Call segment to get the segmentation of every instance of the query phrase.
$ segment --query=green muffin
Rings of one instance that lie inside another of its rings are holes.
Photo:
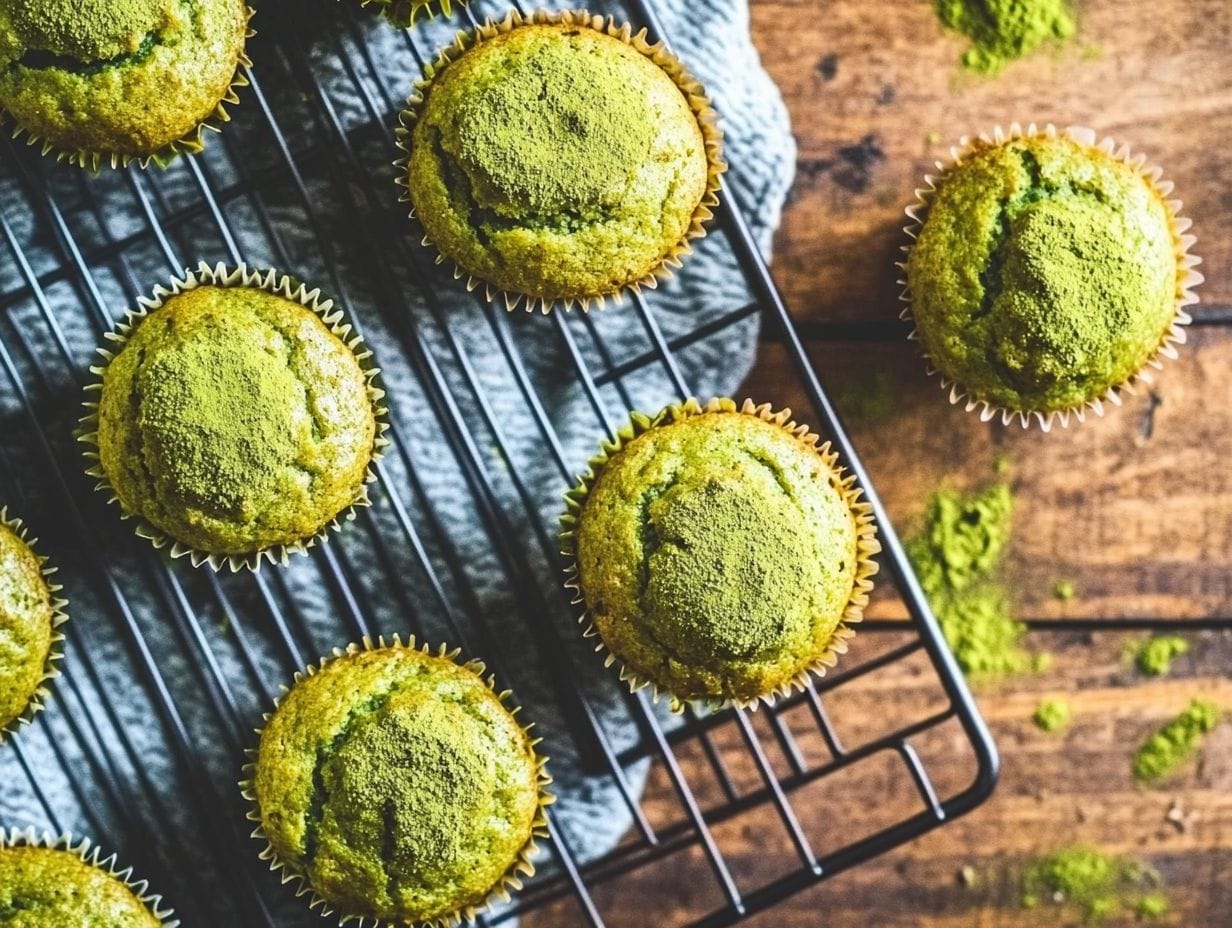
[[[29,136],[94,169],[106,160],[116,163],[132,158],[166,160],[179,151],[199,151],[202,125],[212,117],[226,118],[219,105],[236,100],[231,85],[240,83],[238,69],[247,62],[244,52],[250,14],[244,0],[9,0],[0,6],[0,105]]]
[[[487,28],[460,48],[447,49],[403,117],[401,140],[409,153],[404,181],[427,240],[462,271],[494,288],[548,305],[557,300],[588,302],[650,278],[680,251],[689,236],[700,233],[719,170],[718,139],[700,91],[674,62],[652,49],[640,50],[625,33],[608,34],[577,13],[561,21],[525,22],[518,18]]]
[[[570,495],[563,542],[577,569],[571,579],[599,636],[635,686],[648,682],[674,697],[675,706],[692,699],[747,704],[784,692],[834,660],[866,602],[876,543],[869,513],[829,452],[816,448],[815,437],[748,403],[740,411],[730,400],[668,408],[653,420],[636,415],[617,452],[592,460],[591,471]]]
[[[99,867],[89,864],[73,851],[19,844],[0,848],[0,923],[7,928],[158,928],[162,923],[125,883]]]
[[[204,285],[177,292],[137,323],[103,371],[97,414],[97,442],[100,474],[127,514],[139,517],[157,531],[197,554],[254,560],[262,553],[301,547],[354,505],[366,500],[365,486],[378,432],[374,397],[359,358],[314,311],[289,296],[289,284],[276,293],[270,275],[269,287]]]
[[[976,402],[1024,414],[1080,410],[1132,378],[1158,353],[1171,334],[1183,285],[1172,212],[1153,183],[1134,167],[1103,150],[1065,136],[1040,134],[1000,141],[977,140],[938,180],[906,266],[911,310],[925,351],[940,373]]]
[[[14,528],[5,522],[0,512],[0,735],[23,715],[49,673],[55,634],[56,603],[43,571],[42,563]]]
[[[531,872],[528,858],[542,820],[540,787],[547,781],[528,735],[482,678],[482,664],[457,665],[443,649],[437,654],[397,645],[370,650],[352,649],[296,682],[267,722],[245,794],[257,804],[254,814],[280,865],[303,877],[317,897],[344,917],[364,917],[401,924],[451,924],[474,913],[495,892],[518,885],[517,872]]]

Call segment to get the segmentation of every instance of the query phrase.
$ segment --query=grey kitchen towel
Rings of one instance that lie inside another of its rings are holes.
[[[196,159],[181,159],[164,172],[118,171],[90,178],[0,149],[0,333],[7,363],[0,384],[0,501],[28,522],[66,587],[74,628],[50,710],[13,745],[0,747],[0,825],[72,829],[120,851],[165,891],[188,926],[246,924],[255,919],[235,881],[263,880],[235,862],[254,857],[258,845],[234,833],[243,810],[234,785],[255,724],[292,672],[363,633],[418,633],[488,657],[537,726],[556,781],[554,819],[561,842],[583,860],[612,848],[634,820],[609,766],[583,758],[578,723],[564,710],[582,693],[609,749],[617,755],[637,744],[636,706],[579,634],[552,555],[563,493],[610,427],[624,421],[630,408],[652,411],[682,395],[731,395],[749,371],[757,343],[755,315],[679,351],[676,371],[656,359],[640,363],[660,335],[667,341],[749,303],[752,298],[721,232],[702,240],[682,270],[649,298],[657,334],[629,304],[564,321],[487,307],[406,240],[411,225],[394,201],[390,126],[427,52],[447,43],[464,19],[434,20],[404,34],[373,17],[308,4],[294,10],[259,3],[253,52],[257,87],[242,92],[235,122]],[[382,462],[371,507],[322,553],[260,576],[213,577],[182,565],[168,571],[86,484],[71,433],[102,329],[178,268],[239,257],[251,265],[278,267],[335,295],[362,329],[379,362],[398,439]],[[654,6],[676,51],[705,83],[722,117],[731,169],[727,181],[766,253],[793,173],[795,153],[785,108],[750,42],[745,0],[660,0]],[[574,366],[573,350],[590,370],[629,369],[600,387],[598,412]],[[312,920],[286,893],[274,893],[277,925],[311,924]],[[648,762],[634,759],[620,767],[627,793],[638,796]],[[565,645],[556,653],[532,629],[550,626]],[[59,471],[50,467],[30,417],[48,437]],[[479,19],[504,11],[482,1],[471,8]],[[160,240],[147,223],[153,214],[169,232]],[[592,9],[621,16],[618,4],[593,4]],[[337,572],[353,580],[344,593]]]

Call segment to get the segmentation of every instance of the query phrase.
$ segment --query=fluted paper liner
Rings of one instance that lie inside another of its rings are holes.
[[[860,499],[864,491],[855,484],[855,476],[845,473],[828,441],[819,445],[820,438],[807,427],[792,421],[790,408],[775,412],[769,404],[757,404],[746,398],[740,406],[730,398],[713,398],[703,405],[692,397],[683,403],[670,405],[653,417],[632,411],[629,422],[618,430],[615,438],[602,440],[599,451],[590,461],[577,486],[566,493],[566,509],[561,518],[561,545],[566,564],[564,586],[572,595],[572,603],[584,608],[578,618],[585,638],[595,639],[595,651],[604,654],[605,666],[618,665],[619,675],[633,694],[649,686],[654,702],[666,699],[673,714],[682,712],[687,702],[695,702],[716,709],[731,705],[755,710],[761,703],[772,705],[777,699],[806,688],[813,677],[822,677],[846,651],[866,608],[873,585],[871,578],[879,569],[874,557],[881,549],[870,503]],[[856,522],[856,574],[851,594],[828,647],[797,675],[769,692],[750,699],[718,698],[682,699],[640,674],[607,648],[586,607],[576,557],[576,525],[588,495],[607,462],[634,439],[661,426],[715,412],[748,415],[784,429],[808,451],[817,454],[832,475],[832,484],[840,493]]]
[[[275,270],[253,270],[242,264],[232,268],[220,263],[212,267],[202,262],[195,271],[186,270],[182,276],[172,278],[169,287],[157,286],[150,297],[140,297],[138,309],[126,311],[126,319],[105,336],[115,347],[97,349],[106,363],[89,368],[96,380],[87,386],[86,414],[80,421],[77,439],[89,446],[87,474],[99,479],[95,489],[107,493],[110,501],[120,505],[122,519],[136,519],[136,534],[150,541],[158,549],[168,548],[171,558],[188,557],[195,568],[207,563],[216,572],[227,566],[233,573],[245,569],[256,571],[264,561],[286,566],[292,554],[306,555],[309,549],[355,518],[357,508],[371,505],[367,488],[377,479],[374,467],[389,442],[384,436],[389,427],[382,389],[375,382],[380,370],[371,363],[372,353],[330,299],[324,298],[320,291]],[[101,391],[104,370],[125,345],[134,330],[149,315],[177,295],[201,286],[210,286],[260,289],[303,305],[321,319],[329,330],[352,352],[363,373],[377,428],[370,460],[358,497],[312,536],[293,543],[276,545],[245,554],[227,555],[200,551],[175,539],[138,514],[126,511],[101,465],[98,449],[98,402],[90,398]]]
[[[68,832],[56,835],[48,831],[37,831],[33,826],[23,830],[0,828],[0,850],[13,847],[33,847],[64,851],[80,858],[85,864],[98,869],[123,883],[138,901],[166,928],[179,928],[180,920],[173,918],[174,910],[163,906],[161,895],[150,892],[148,880],[135,878],[132,867],[122,867],[118,862],[118,855],[113,852],[109,855],[87,838],[75,836]]]
[[[59,630],[68,620],[67,610],[68,602],[57,595],[63,587],[54,581],[53,576],[57,571],[55,567],[49,566],[48,559],[37,552],[37,538],[31,538],[24,524],[20,519],[9,516],[7,507],[0,507],[0,524],[12,531],[31,551],[40,564],[42,578],[50,597],[52,631],[48,655],[45,662],[43,675],[22,713],[0,729],[0,745],[10,736],[16,736],[20,729],[29,724],[50,698],[50,683],[61,674],[57,665],[63,660],[64,634]]]
[[[421,13],[430,18],[434,17],[438,9],[443,16],[452,15],[452,5],[455,0],[361,0],[361,5],[365,7],[373,7],[392,24],[402,28],[411,28]],[[465,5],[465,0],[456,0],[461,5]]]
[[[662,43],[650,44],[646,28],[634,34],[631,26],[585,10],[555,11],[538,10],[525,15],[513,9],[498,23],[490,19],[476,30],[459,32],[453,43],[441,50],[435,61],[426,65],[424,77],[417,82],[398,120],[397,145],[406,155],[395,162],[397,184],[403,189],[399,201],[411,202],[409,187],[409,161],[414,127],[433,80],[447,66],[483,42],[527,25],[564,24],[593,29],[626,43],[659,66],[678,85],[701,129],[708,162],[707,187],[684,236],[649,274],[608,293],[555,300],[517,292],[506,291],[470,274],[445,255],[426,234],[421,243],[436,252],[436,264],[451,263],[455,279],[465,279],[468,292],[483,284],[488,301],[502,300],[510,312],[525,300],[528,313],[538,308],[546,315],[558,302],[568,311],[576,301],[584,312],[595,306],[603,308],[608,297],[621,304],[626,290],[640,295],[642,288],[653,289],[682,265],[683,258],[693,252],[692,241],[706,236],[706,225],[713,217],[713,209],[718,205],[722,174],[728,169],[722,155],[723,133],[702,85]],[[410,216],[416,216],[412,205]]]
[[[1128,145],[1118,145],[1110,137],[1099,141],[1095,130],[1082,127],[1069,127],[1059,130],[1052,123],[1038,129],[1034,122],[1024,127],[1013,122],[1007,131],[999,126],[977,137],[981,142],[995,144],[1019,138],[1065,136],[1080,144],[1103,152],[1132,168],[1150,187],[1164,204],[1170,223],[1178,268],[1176,310],[1172,321],[1156,349],[1143,366],[1125,382],[1113,386],[1101,396],[1072,408],[1051,411],[1009,409],[971,395],[963,385],[949,379],[938,371],[924,347],[917,327],[907,337],[919,343],[921,353],[927,362],[929,376],[937,375],[952,404],[963,404],[967,412],[978,410],[982,421],[988,421],[999,415],[1003,424],[1008,425],[1017,419],[1025,430],[1034,422],[1047,433],[1056,422],[1067,428],[1071,417],[1082,423],[1089,411],[1102,417],[1106,404],[1122,405],[1122,393],[1136,394],[1138,385],[1153,383],[1153,371],[1161,369],[1163,360],[1177,358],[1177,347],[1186,341],[1185,327],[1193,320],[1185,308],[1199,301],[1193,289],[1204,280],[1195,269],[1202,259],[1188,252],[1197,238],[1188,232],[1193,223],[1180,215],[1182,201],[1169,198],[1174,188],[1173,182],[1162,180],[1162,168],[1149,164],[1143,154],[1132,154]],[[910,220],[904,231],[912,242],[917,238],[926,218],[931,199],[946,172],[961,164],[973,141],[970,136],[965,136],[950,151],[950,162],[936,161],[937,175],[925,175],[923,187],[915,191],[917,200],[904,211]],[[906,321],[912,321],[911,297],[907,275],[907,265],[912,244],[902,246],[903,259],[895,264],[902,274],[898,281],[902,288],[899,299],[906,304],[899,317]]]
[[[521,890],[524,877],[531,877],[536,873],[533,860],[539,849],[536,839],[549,837],[546,808],[555,802],[555,796],[547,791],[553,780],[547,771],[548,758],[533,751],[543,740],[532,736],[533,723],[520,725],[528,737],[535,760],[539,802],[528,841],[482,903],[463,908],[454,913],[418,924],[415,928],[449,928],[472,923],[480,913],[491,910],[497,902],[510,902],[512,893]],[[309,907],[324,917],[338,916],[339,926],[354,922],[357,928],[410,928],[406,923],[387,921],[335,911],[327,900],[316,893],[309,881],[308,875],[280,857],[264,831],[254,785],[258,748],[249,748],[246,753],[250,760],[244,767],[244,778],[239,785],[243,798],[249,803],[248,820],[256,823],[250,837],[266,842],[259,858],[268,862],[271,870],[279,874],[283,884],[295,883],[295,897],[309,896]],[[381,635],[375,642],[369,637],[333,650],[332,655],[296,673],[290,686],[283,685],[274,706],[275,711],[291,689],[302,680],[319,672],[332,662],[365,651],[392,649],[415,650],[450,661],[470,671],[490,689],[514,718],[522,711],[520,706],[509,707],[512,690],[497,691],[495,675],[486,675],[486,664],[476,659],[459,662],[460,648],[449,649],[444,643],[434,649],[426,644],[418,645],[413,635],[408,635],[405,644],[396,633],[390,640]],[[263,714],[263,723],[268,723],[274,712]],[[264,730],[256,729],[258,744]]]
[[[28,146],[40,145],[43,156],[54,153],[57,161],[63,161],[96,173],[106,164],[112,168],[125,167],[134,162],[144,169],[152,163],[164,168],[182,154],[196,154],[204,149],[206,131],[221,132],[221,125],[230,122],[231,116],[226,107],[240,104],[238,90],[250,85],[248,73],[253,64],[245,49],[241,49],[235,72],[223,95],[211,111],[186,133],[155,152],[139,155],[81,149],[74,150],[61,148],[14,121],[12,138],[16,140],[24,139]],[[250,24],[256,10],[246,6],[246,22],[245,41],[257,34]],[[0,127],[11,117],[0,108]]]

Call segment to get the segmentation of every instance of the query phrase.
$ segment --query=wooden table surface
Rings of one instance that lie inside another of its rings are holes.
[[[1202,629],[1203,621],[1232,613],[1232,328],[1216,323],[1232,321],[1232,5],[1225,0],[1161,0],[1153,4],[1083,0],[1076,40],[1012,65],[993,80],[965,74],[955,65],[965,43],[941,31],[927,0],[752,0],[752,32],[788,102],[799,142],[799,173],[777,242],[774,270],[825,384],[837,399],[877,486],[900,530],[909,527],[940,482],[973,487],[992,479],[994,459],[1006,455],[1018,504],[1009,572],[1019,616],[1034,622],[1030,643],[1056,657],[1050,671],[977,692],[1003,754],[1004,772],[995,798],[972,815],[863,867],[836,877],[747,922],[751,928],[998,928],[1063,924],[1055,913],[1024,913],[1015,877],[1025,857],[1082,841],[1151,862],[1166,878],[1174,909],[1162,924],[1200,928],[1232,927],[1232,724],[1216,730],[1197,764],[1159,789],[1138,789],[1129,776],[1129,756],[1140,741],[1197,696],[1215,698],[1232,711],[1232,635]],[[951,405],[892,322],[899,310],[892,266],[902,240],[903,211],[921,177],[961,135],[1017,120],[1085,125],[1132,145],[1165,168],[1195,225],[1206,280],[1188,344],[1153,386],[1101,419],[1048,435],[983,422]],[[717,905],[699,853],[647,869],[598,895],[612,926],[645,926],[648,907],[657,927],[684,924]],[[793,851],[766,809],[720,835],[743,883],[783,871]],[[1123,618],[1179,621],[1194,650],[1167,680],[1147,680],[1134,673],[1124,654],[1147,633],[1123,628]],[[869,827],[886,809],[806,801],[796,803],[812,833]],[[774,348],[767,346],[745,392],[778,405],[806,405],[785,384]],[[915,678],[906,670],[865,688],[866,712],[910,712]],[[1029,722],[1039,699],[1060,694],[1071,700],[1075,721],[1064,735],[1044,735]],[[525,921],[536,928],[579,924],[564,907]],[[1048,629],[1059,618],[1098,620],[1093,633]],[[647,804],[673,802],[665,780],[656,770]],[[1079,594],[1064,604],[1052,595],[1056,579],[1072,579]],[[873,612],[881,618],[901,614],[899,604],[884,600]],[[964,867],[974,868],[975,887],[957,879]]]

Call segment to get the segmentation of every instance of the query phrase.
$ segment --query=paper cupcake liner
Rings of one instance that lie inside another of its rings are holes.
[[[363,7],[374,7],[386,19],[394,25],[403,28],[409,28],[413,26],[417,17],[422,13],[428,18],[434,17],[438,11],[445,16],[451,16],[453,0],[360,0]],[[456,0],[461,5],[465,5],[465,0]]]
[[[125,885],[137,900],[141,902],[165,928],[178,928],[181,922],[173,917],[174,909],[163,907],[161,895],[149,892],[148,880],[134,878],[132,867],[122,867],[117,861],[117,854],[106,855],[102,848],[93,844],[88,838],[76,837],[67,831],[57,836],[47,831],[38,832],[33,826],[22,830],[0,828],[0,850],[12,847],[33,847],[64,851],[79,857],[86,864],[101,870]]]
[[[1095,130],[1082,127],[1068,127],[1059,131],[1052,123],[1039,128],[1033,122],[1024,128],[1018,123],[1012,123],[1007,131],[998,125],[991,133],[982,133],[976,138],[985,143],[999,143],[1017,138],[1065,136],[1080,144],[1103,152],[1130,167],[1144,179],[1164,204],[1170,222],[1178,268],[1176,312],[1159,345],[1141,368],[1125,381],[1110,388],[1101,396],[1075,407],[1054,411],[1010,409],[971,395],[964,386],[946,377],[938,371],[924,347],[917,327],[907,337],[919,343],[921,353],[928,364],[928,374],[939,376],[942,389],[948,392],[951,404],[963,404],[967,413],[978,409],[981,421],[988,421],[999,415],[1003,424],[1008,425],[1017,419],[1025,430],[1035,421],[1043,432],[1049,432],[1055,422],[1067,428],[1071,417],[1082,423],[1089,412],[1102,417],[1106,404],[1121,405],[1123,393],[1136,394],[1138,385],[1153,383],[1152,371],[1162,368],[1163,360],[1177,358],[1177,347],[1186,341],[1185,327],[1193,319],[1184,309],[1199,301],[1193,289],[1205,279],[1195,268],[1202,260],[1189,252],[1197,237],[1187,233],[1193,222],[1180,216],[1181,200],[1168,199],[1174,188],[1173,182],[1162,180],[1163,169],[1148,163],[1144,154],[1132,154],[1128,144],[1117,145],[1110,137],[1099,141]],[[950,162],[936,161],[937,175],[925,175],[923,187],[915,191],[916,201],[904,211],[910,220],[904,231],[912,242],[917,238],[926,218],[931,199],[943,174],[961,163],[971,146],[973,138],[965,135],[950,151]],[[912,244],[902,245],[903,259],[895,264],[902,274],[898,280],[901,290],[899,299],[906,304],[899,317],[912,322],[911,296],[907,277],[907,266]]]
[[[138,309],[127,311],[125,320],[105,336],[115,347],[97,349],[106,363],[89,368],[96,379],[86,387],[86,415],[81,418],[76,438],[90,447],[84,454],[89,464],[86,473],[99,479],[95,489],[107,493],[109,500],[120,506],[122,519],[136,519],[136,534],[150,541],[157,550],[167,548],[173,559],[187,556],[195,568],[207,563],[216,573],[226,566],[233,572],[258,570],[264,561],[285,566],[292,554],[306,555],[309,549],[355,518],[357,509],[371,505],[368,488],[376,479],[375,466],[389,442],[384,436],[389,427],[384,399],[385,392],[375,383],[380,371],[372,362],[372,353],[330,299],[323,298],[319,287],[309,290],[307,285],[275,270],[253,270],[242,264],[232,268],[220,263],[212,267],[202,261],[195,272],[187,269],[181,277],[172,277],[169,287],[156,286],[151,297],[140,298]],[[257,288],[296,302],[315,313],[338,339],[349,348],[362,369],[377,426],[371,457],[358,498],[311,537],[292,543],[277,545],[239,556],[202,552],[175,539],[139,515],[126,510],[104,472],[98,450],[98,403],[89,397],[101,391],[104,371],[143,319],[178,294],[203,286]]]
[[[43,675],[21,714],[0,729],[0,745],[10,736],[16,737],[20,730],[31,723],[33,719],[44,707],[51,694],[50,684],[61,672],[57,664],[63,661],[63,650],[64,634],[59,630],[68,620],[67,601],[57,595],[63,587],[54,581],[53,576],[58,569],[48,565],[48,559],[40,555],[36,549],[37,539],[31,538],[23,522],[17,518],[9,516],[7,507],[0,507],[0,524],[11,530],[34,554],[40,564],[42,577],[50,595],[52,633]],[[0,829],[0,838],[4,834]]]
[[[135,161],[143,170],[153,163],[159,167],[165,167],[182,154],[196,154],[204,149],[206,131],[221,132],[221,125],[229,122],[231,117],[226,107],[240,104],[238,90],[251,84],[247,73],[253,64],[246,51],[241,49],[235,72],[225,92],[212,111],[199,121],[197,125],[156,152],[143,155],[126,154],[85,149],[64,149],[15,122],[11,137],[15,140],[24,140],[28,146],[41,146],[41,155],[54,154],[56,159],[96,173],[105,165],[115,168],[126,167]],[[246,6],[246,24],[245,41],[257,34],[250,24],[256,10]],[[0,127],[10,118],[0,108]]]
[[[537,839],[549,838],[546,808],[557,800],[547,789],[553,781],[547,770],[548,758],[535,752],[539,803],[532,825],[531,835],[516,859],[492,888],[483,902],[463,908],[454,913],[417,924],[415,928],[455,928],[459,925],[472,923],[479,914],[491,910],[498,902],[509,903],[512,893],[523,889],[523,877],[530,878],[536,871],[533,861],[539,850]],[[339,925],[354,923],[357,928],[408,928],[407,924],[336,912],[328,901],[314,891],[306,873],[279,856],[263,829],[254,783],[258,748],[250,748],[245,751],[250,761],[243,766],[244,778],[239,785],[242,797],[250,804],[246,818],[256,824],[250,836],[266,843],[258,858],[269,863],[270,870],[279,874],[282,884],[295,883],[295,897],[309,896],[309,908],[328,918],[337,915]],[[416,650],[448,660],[472,672],[489,687],[514,718],[522,711],[520,706],[509,706],[512,690],[497,691],[495,675],[485,676],[486,664],[475,659],[459,663],[460,648],[449,649],[444,643],[433,650],[428,644],[417,645],[415,636],[409,634],[404,644],[400,635],[396,634],[389,639],[381,635],[375,642],[369,637],[333,650],[332,654],[296,673],[291,686],[283,685],[274,707],[275,711],[296,683],[317,673],[336,660],[365,651],[388,649]],[[521,726],[534,750],[543,740],[531,735],[534,722]],[[263,727],[256,730],[258,742],[272,715],[273,711],[263,714]]]
[[[848,649],[849,642],[862,618],[873,584],[870,578],[879,571],[874,556],[881,551],[871,505],[860,499],[864,491],[855,484],[855,475],[845,475],[837,453],[806,426],[792,421],[790,408],[775,412],[769,404],[757,404],[746,398],[740,406],[730,398],[713,398],[703,405],[692,397],[681,404],[670,405],[653,417],[632,411],[629,422],[618,430],[615,438],[602,440],[599,453],[591,459],[577,486],[565,493],[566,509],[561,518],[561,549],[566,562],[564,587],[572,594],[571,602],[584,608],[578,618],[585,639],[595,639],[595,652],[604,654],[605,667],[618,666],[619,676],[633,694],[649,687],[654,701],[667,700],[672,713],[680,713],[690,701],[714,709],[735,706],[754,710],[762,703],[773,705],[777,698],[785,698],[796,690],[804,690],[814,677],[821,678]],[[682,699],[636,671],[606,646],[585,605],[576,556],[576,525],[586,499],[605,465],[633,439],[658,427],[705,414],[717,412],[752,416],[783,429],[808,450],[817,454],[834,477],[834,485],[856,520],[857,544],[857,566],[852,592],[828,648],[794,677],[769,692],[750,699],[716,698]]]
[[[525,15],[512,9],[500,23],[490,19],[476,30],[459,32],[453,43],[441,50],[435,61],[426,65],[424,77],[417,82],[398,119],[397,146],[406,154],[395,162],[396,182],[401,187],[400,202],[411,202],[408,177],[412,134],[428,91],[436,75],[462,55],[483,42],[525,26],[541,24],[564,24],[593,29],[622,41],[650,59],[674,81],[686,99],[700,127],[707,156],[708,170],[706,190],[681,241],[645,276],[606,294],[560,299],[552,299],[501,289],[462,269],[424,234],[422,245],[434,251],[436,264],[450,263],[455,279],[465,279],[468,292],[483,284],[488,301],[502,300],[510,312],[525,301],[527,313],[539,308],[546,315],[557,303],[569,311],[575,302],[586,312],[593,306],[604,308],[609,297],[621,305],[627,290],[639,295],[642,289],[656,289],[660,280],[671,277],[693,251],[693,241],[707,235],[705,225],[714,217],[713,209],[718,205],[721,178],[728,168],[723,158],[723,134],[716,114],[700,82],[661,43],[649,44],[646,28],[634,34],[630,25],[583,10],[559,11],[536,10]],[[409,216],[416,217],[413,206]]]

